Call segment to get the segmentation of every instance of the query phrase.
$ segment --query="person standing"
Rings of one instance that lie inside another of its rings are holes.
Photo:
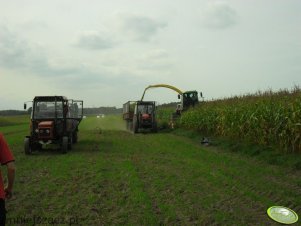
[[[6,219],[5,199],[9,199],[12,197],[12,193],[15,175],[15,170],[14,157],[3,135],[0,132],[0,161],[1,165],[6,165],[7,169],[7,180],[8,182],[7,187],[4,187],[4,184],[1,171],[0,172],[0,226],[5,225]]]

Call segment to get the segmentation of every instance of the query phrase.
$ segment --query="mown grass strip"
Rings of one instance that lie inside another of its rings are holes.
[[[169,134],[138,134],[134,135],[125,131],[102,129],[104,120],[114,120],[116,119],[108,117],[102,119],[89,117],[80,124],[79,143],[73,146],[73,150],[64,155],[55,150],[46,150],[42,152],[38,152],[31,156],[25,156],[23,152],[23,134],[9,134],[8,139],[16,157],[17,173],[14,199],[7,201],[8,217],[24,217],[42,216],[50,218],[62,218],[68,220],[77,218],[80,224],[85,225],[273,225],[266,214],[266,207],[271,204],[282,204],[292,208],[299,214],[301,195],[299,189],[300,173],[278,166],[274,166],[240,154],[217,149],[202,147],[199,142],[188,138]],[[118,127],[118,117],[113,128]],[[109,127],[109,121],[105,124]]]

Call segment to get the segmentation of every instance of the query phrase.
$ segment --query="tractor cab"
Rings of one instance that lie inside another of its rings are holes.
[[[151,131],[156,132],[157,130],[156,118],[155,116],[156,106],[154,101],[137,101],[134,113],[134,132],[138,132],[139,129],[150,129]]]
[[[55,97],[49,96],[51,97],[35,97],[33,103],[32,115],[31,116],[32,120],[42,120],[46,119],[53,120],[57,120],[67,118],[71,118],[81,120],[82,118],[82,102],[84,101],[69,100],[65,97],[61,96],[53,96]],[[25,107],[26,109],[26,104]]]

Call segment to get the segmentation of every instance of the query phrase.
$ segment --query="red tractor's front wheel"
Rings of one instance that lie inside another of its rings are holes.
[[[28,138],[27,136],[24,140],[24,151],[26,155],[28,155],[32,153],[31,145],[30,140],[29,136]]]

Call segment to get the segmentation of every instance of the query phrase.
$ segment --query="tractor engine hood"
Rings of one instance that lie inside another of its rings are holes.
[[[149,114],[142,114],[142,118],[143,120],[147,120],[151,118],[151,115]]]
[[[54,122],[52,121],[43,121],[39,123],[38,126],[40,128],[45,128],[48,127],[46,128],[53,127]]]
[[[41,121],[43,122],[39,122],[38,127],[38,134],[39,138],[44,139],[52,139],[53,137],[54,126],[54,122],[52,121]]]

